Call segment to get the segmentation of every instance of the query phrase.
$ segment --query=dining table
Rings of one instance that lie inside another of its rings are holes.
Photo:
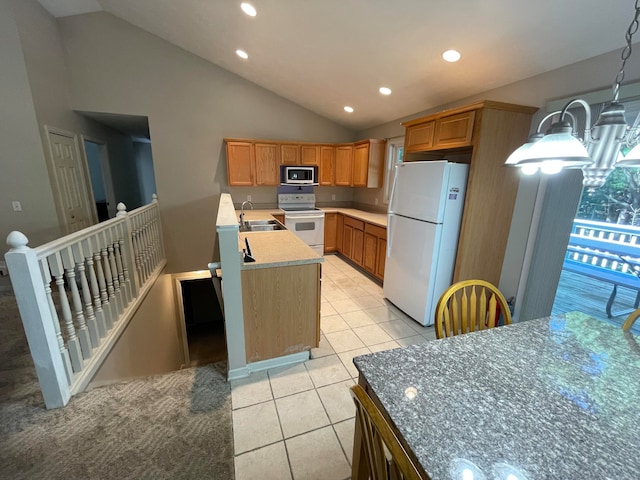
[[[359,372],[359,381],[387,420],[409,456],[425,479],[488,480],[594,479],[640,480],[640,349],[637,335],[578,311],[518,323],[376,353],[355,357],[354,363]],[[368,478],[368,468],[357,421],[353,449],[352,480]]]

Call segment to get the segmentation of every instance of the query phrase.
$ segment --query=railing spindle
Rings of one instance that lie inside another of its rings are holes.
[[[49,256],[49,262],[52,274],[58,289],[60,305],[62,316],[65,326],[67,337],[67,344],[73,370],[76,374],[81,371],[83,367],[83,362],[81,348],[76,333],[65,287],[63,263],[59,252]]]
[[[89,359],[92,354],[92,348],[89,334],[84,315],[82,303],[76,279],[76,266],[70,246],[61,251],[62,260],[68,287],[71,293],[71,303],[73,310],[73,316],[77,325],[77,336],[79,340],[83,357],[85,359]]]

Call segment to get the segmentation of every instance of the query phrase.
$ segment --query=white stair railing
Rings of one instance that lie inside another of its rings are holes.
[[[6,240],[10,248],[5,257],[13,288],[46,406],[52,408],[64,406],[73,395],[84,390],[129,322],[134,313],[166,263],[163,244],[157,196],[153,195],[152,203],[129,212],[120,202],[116,218],[82,230],[35,248],[28,248],[28,237],[16,231],[10,233]]]

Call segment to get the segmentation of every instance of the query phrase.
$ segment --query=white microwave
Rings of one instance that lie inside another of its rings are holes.
[[[281,177],[280,181],[281,185],[318,185],[318,166],[281,166],[280,177]]]

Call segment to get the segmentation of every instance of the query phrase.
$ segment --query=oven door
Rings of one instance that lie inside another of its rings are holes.
[[[321,255],[323,254],[324,242],[324,221],[325,217],[324,212],[315,212],[285,212],[285,227],[294,233],[306,243],[311,246]]]

